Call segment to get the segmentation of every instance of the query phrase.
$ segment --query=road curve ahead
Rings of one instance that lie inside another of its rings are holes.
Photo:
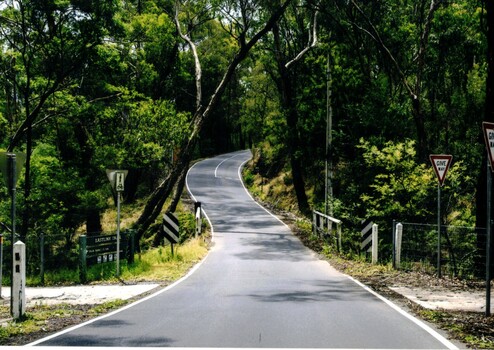
[[[244,188],[238,171],[251,156],[249,150],[219,156],[199,162],[190,169],[187,179],[188,188],[195,200],[200,201],[214,229],[213,248],[200,267],[176,286],[121,311],[42,342],[38,345],[211,347],[332,348],[424,348],[431,349],[455,347],[431,329],[394,308],[347,277],[337,272],[326,262],[320,260],[294,237],[288,228],[253,201]]]

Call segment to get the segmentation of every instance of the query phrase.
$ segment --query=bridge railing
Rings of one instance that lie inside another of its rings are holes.
[[[336,238],[337,249],[341,252],[342,248],[342,241],[341,237],[342,229],[342,221],[338,219],[334,218],[330,216],[314,210],[313,213],[313,220],[312,222],[313,234],[322,238],[326,239],[334,237]]]

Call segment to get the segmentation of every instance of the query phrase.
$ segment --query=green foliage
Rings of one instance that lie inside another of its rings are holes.
[[[387,142],[380,148],[369,141],[361,140],[358,148],[362,150],[366,168],[370,170],[369,174],[373,174],[369,191],[361,195],[362,204],[366,212],[366,217],[380,218],[388,222],[393,219],[415,222],[417,219],[432,218],[433,213],[434,185],[434,175],[431,168],[423,164],[417,164],[416,157],[415,142],[410,140],[400,143]]]
[[[416,159],[415,143],[411,139],[398,143],[389,141],[379,146],[370,141],[361,139],[358,147],[362,152],[365,167],[361,169],[369,179],[368,189],[363,191],[361,195],[362,207],[366,217],[370,217],[389,223],[392,219],[410,222],[434,223],[437,205],[437,179],[431,164],[418,163]],[[467,168],[462,161],[453,161],[441,190],[442,202],[442,222],[449,225],[468,226],[474,226],[473,194],[467,190],[475,186],[474,179],[470,176]]]

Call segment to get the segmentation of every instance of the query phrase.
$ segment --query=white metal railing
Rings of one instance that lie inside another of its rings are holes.
[[[341,232],[342,221],[340,220],[314,210],[313,213],[313,234],[319,236],[324,235],[324,233],[331,235],[333,232],[333,224],[337,225],[336,226],[337,244],[338,251],[342,252],[341,245],[342,247],[341,238]]]

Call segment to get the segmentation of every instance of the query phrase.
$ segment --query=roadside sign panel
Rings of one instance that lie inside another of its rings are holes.
[[[99,236],[87,237],[86,258],[86,262],[88,266],[103,263],[115,261],[117,260],[117,235],[103,235]],[[128,250],[129,240],[127,236],[124,236],[122,240],[119,248],[120,252],[119,256],[121,259],[125,259],[127,250]]]
[[[488,155],[491,168],[491,172],[494,168],[494,123],[487,122],[483,122],[483,127],[484,137]]]
[[[440,185],[442,186],[444,182],[447,172],[451,164],[452,160],[452,155],[430,155],[430,159],[438,179]]]
[[[164,215],[163,216],[163,228],[165,236],[170,242],[170,243],[174,244],[178,243],[179,239],[179,222],[177,217],[173,213],[169,212]]]
[[[107,176],[113,189],[117,192],[123,192],[124,190],[124,185],[125,179],[128,173],[128,170],[114,170],[108,169],[106,170]]]
[[[361,233],[361,250],[364,252],[371,252],[372,250],[372,227],[374,223],[369,219],[365,219],[367,220],[362,220],[361,225],[362,228]]]
[[[0,171],[4,178],[5,183],[7,186],[9,193],[11,193],[12,187],[17,184],[12,184],[12,174],[10,173],[9,158],[15,157],[15,181],[17,182],[18,179],[25,162],[26,158],[26,154],[21,152],[10,153],[8,152],[0,152]]]

